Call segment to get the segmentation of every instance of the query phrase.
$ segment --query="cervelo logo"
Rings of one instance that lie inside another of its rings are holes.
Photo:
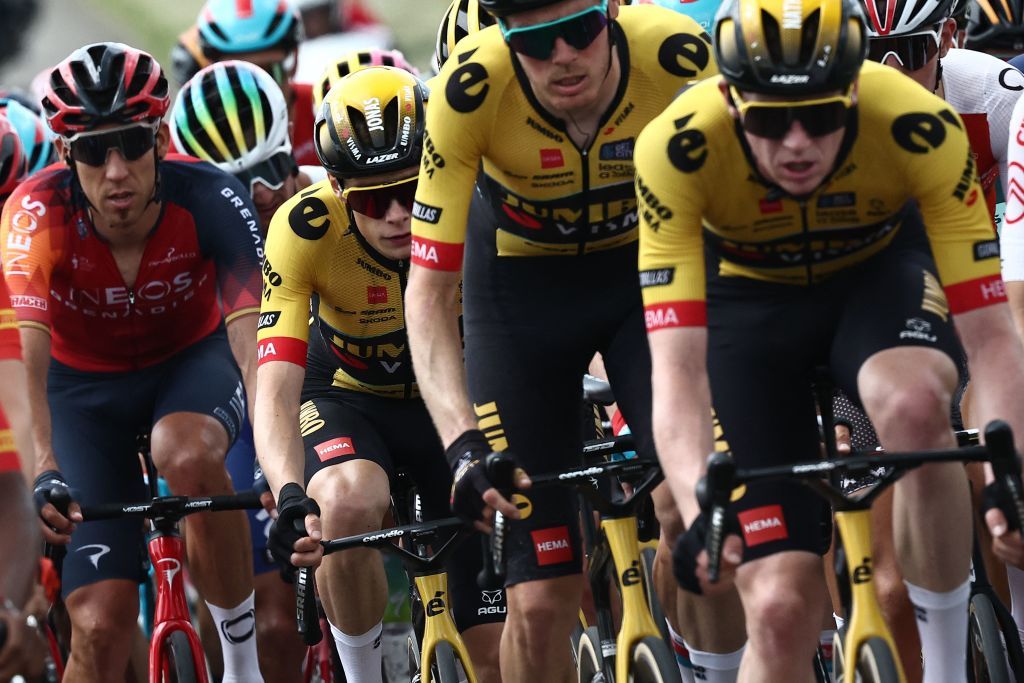
[[[173,588],[175,576],[181,571],[181,562],[174,558],[165,558],[157,561],[157,565],[161,565],[165,563],[171,566],[162,569],[166,582],[169,588]]]
[[[573,560],[574,554],[569,541],[568,526],[555,527],[531,531],[531,534],[538,566],[544,566],[569,562]]]
[[[780,505],[768,505],[740,512],[738,516],[746,545],[751,547],[772,541],[788,538],[788,533]]]
[[[338,437],[316,445],[314,449],[321,461],[348,455],[353,455],[356,453],[351,437]]]
[[[362,539],[364,543],[371,543],[380,540],[388,539],[402,536],[405,532],[404,530],[396,528],[388,531],[367,536]]]

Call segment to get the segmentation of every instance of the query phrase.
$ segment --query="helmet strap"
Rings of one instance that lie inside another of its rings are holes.
[[[942,68],[941,59],[937,60],[936,77],[935,83],[933,87],[933,93],[937,93],[939,88],[942,83]]]
[[[154,145],[153,151],[154,167],[154,183],[153,194],[147,202],[147,208],[150,204],[159,203],[160,199],[160,173],[159,164],[160,160],[157,151],[157,145]]]

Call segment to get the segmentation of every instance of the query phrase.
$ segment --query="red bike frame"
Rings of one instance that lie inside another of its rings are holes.
[[[185,553],[184,541],[179,534],[156,530],[147,543],[157,585],[154,625],[149,652],[149,679],[151,683],[159,683],[170,678],[168,648],[171,635],[178,631],[185,633],[190,643],[194,666],[200,683],[210,683],[201,642],[191,622],[186,597],[183,574]]]

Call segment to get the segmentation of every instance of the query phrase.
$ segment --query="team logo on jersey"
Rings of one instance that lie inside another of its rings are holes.
[[[769,505],[748,510],[738,513],[738,517],[746,545],[750,547],[777,540],[782,540],[788,538],[788,532],[780,505]]]
[[[902,115],[893,122],[891,130],[894,139],[901,148],[916,154],[924,154],[941,146],[946,138],[945,122],[959,129],[962,128],[955,113],[948,109],[943,109],[935,114],[920,112],[913,112]]]
[[[413,203],[412,213],[413,217],[421,221],[432,224],[437,224],[441,216],[442,212],[441,208],[432,206],[416,201]]]
[[[453,71],[445,86],[445,96],[452,109],[461,113],[470,113],[476,110],[484,101],[489,91],[489,86],[486,82],[489,75],[486,69],[481,64],[473,62],[464,63],[477,51],[475,49],[458,55],[458,60],[461,65]]]
[[[632,160],[634,155],[635,138],[631,137],[626,139],[614,141],[602,144],[599,151],[599,159],[602,161],[615,161]]]
[[[686,33],[674,34],[665,39],[658,51],[658,62],[670,74],[686,78],[691,78],[696,76],[707,67],[710,60],[711,37],[704,31],[698,36]]]
[[[556,168],[563,167],[565,164],[564,158],[561,150],[556,148],[551,149],[540,149],[540,164],[542,169]]]
[[[388,299],[388,294],[386,286],[377,286],[369,285],[367,288],[367,300],[368,304],[376,304],[387,303]]]
[[[538,567],[569,562],[575,558],[569,538],[568,526],[559,526],[531,531],[531,535]]]
[[[781,199],[772,199],[764,198],[759,201],[759,209],[761,214],[780,213],[783,209],[783,204]]]
[[[985,241],[975,242],[973,246],[974,260],[981,261],[993,258],[998,258],[1000,254],[999,244],[998,239],[994,239]]]
[[[273,327],[277,324],[281,311],[268,311],[266,312],[261,312],[258,323],[258,329],[264,329]]]
[[[817,208],[822,209],[845,208],[855,206],[856,202],[856,194],[853,192],[840,192],[838,193],[824,194],[820,196],[817,201]]]
[[[354,455],[356,451],[353,444],[353,440],[349,437],[338,437],[313,446],[314,449],[321,462],[348,455]]]
[[[307,196],[300,201],[288,212],[288,223],[295,234],[304,239],[311,240],[317,240],[324,236],[330,226],[329,210],[325,202],[315,196]]]

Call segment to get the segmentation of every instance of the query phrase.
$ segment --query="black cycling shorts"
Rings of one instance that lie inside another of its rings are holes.
[[[387,473],[393,487],[397,469],[405,471],[412,479],[420,496],[423,520],[451,517],[450,500],[452,477],[444,457],[444,450],[424,403],[419,399],[393,399],[341,389],[316,379],[307,379],[302,395],[300,411],[300,428],[306,453],[305,476],[306,485],[319,470],[359,459],[368,460],[377,464]],[[479,624],[505,621],[504,592],[482,591],[476,584],[476,575],[483,565],[479,534],[473,534],[453,555],[446,566],[453,616],[461,631]]]
[[[51,411],[53,448],[60,468],[72,488],[76,500],[88,505],[147,500],[149,493],[143,481],[136,440],[138,434],[147,432],[163,417],[174,412],[192,412],[214,416],[224,427],[232,443],[238,435],[244,415],[244,395],[240,376],[223,327],[162,363],[136,371],[118,373],[84,372],[51,359],[47,387],[49,407]],[[63,566],[62,590],[65,597],[77,588],[102,580],[115,579],[142,580],[143,573],[142,523],[137,517],[82,523],[73,534]]]
[[[738,467],[763,467],[820,458],[820,438],[811,384],[816,366],[828,366],[835,384],[858,402],[857,374],[863,363],[876,352],[900,346],[923,346],[939,350],[957,360],[958,343],[950,315],[932,305],[938,285],[936,269],[919,223],[910,220],[896,240],[879,254],[816,285],[802,288],[740,278],[708,277],[708,367],[713,403]],[[792,549],[822,554],[831,535],[823,532],[831,516],[828,504],[801,484],[784,482],[768,482],[751,485],[734,505],[744,532],[745,562]]]
[[[536,474],[564,469],[581,463],[582,377],[595,353],[601,352],[617,402],[634,435],[640,457],[655,458],[651,428],[650,358],[643,320],[643,310],[637,275],[637,243],[581,256],[535,257],[493,257],[494,225],[487,220],[487,209],[476,196],[471,207],[464,275],[465,355],[470,396],[476,407],[479,424],[495,449],[507,449],[527,472]],[[507,585],[575,574],[581,571],[578,497],[571,488],[551,487],[527,491],[519,503],[525,518],[510,523],[507,541]]]

